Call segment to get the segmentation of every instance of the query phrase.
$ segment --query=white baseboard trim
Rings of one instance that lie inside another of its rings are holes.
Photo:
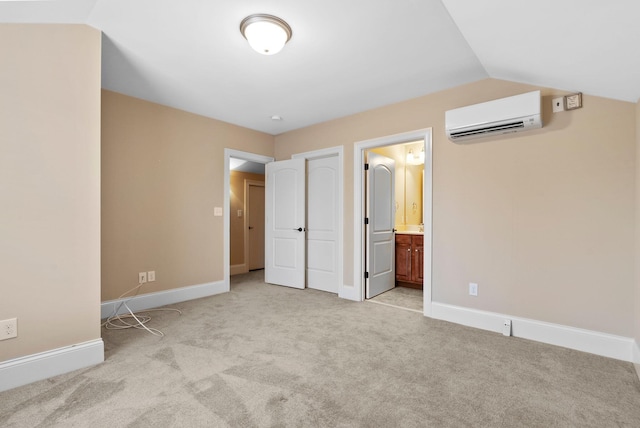
[[[128,312],[124,306],[120,306],[120,303],[126,301],[128,306],[132,311],[136,312],[195,299],[211,296],[229,291],[229,284],[224,281],[219,281],[208,283],[145,294],[129,298],[119,299],[102,302],[101,307],[101,320],[112,316],[117,309],[119,314]]]
[[[360,302],[362,300],[358,292],[359,290],[354,286],[343,285],[339,287],[338,296],[341,298]]]
[[[510,319],[512,323],[512,336],[523,338],[612,358],[629,362],[633,362],[635,341],[630,338],[534,320],[439,303],[432,302],[432,317],[438,319],[495,332],[501,334],[504,319]]]
[[[241,274],[249,272],[248,266],[245,264],[240,264],[236,265],[231,265],[230,268],[230,276]]]
[[[102,339],[97,339],[91,341],[17,358],[0,363],[0,392],[8,390],[34,382],[104,362],[104,345]]]

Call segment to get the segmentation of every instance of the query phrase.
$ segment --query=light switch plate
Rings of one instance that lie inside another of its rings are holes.
[[[469,283],[469,295],[473,296],[477,296],[478,294],[478,284],[476,283]]]
[[[222,216],[222,207],[214,207],[214,216]]]

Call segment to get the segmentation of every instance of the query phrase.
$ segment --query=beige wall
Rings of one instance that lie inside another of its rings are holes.
[[[584,95],[584,109],[551,115],[549,98],[562,92],[544,88],[545,128],[472,145],[454,145],[444,137],[444,110],[537,89],[526,85],[490,79],[280,135],[272,136],[103,90],[102,96],[102,300],[113,299],[136,284],[138,271],[157,270],[157,281],[142,288],[144,293],[221,280],[223,273],[223,217],[213,217],[213,207],[223,207],[223,149],[227,147],[284,159],[296,153],[340,145],[345,146],[345,231],[353,228],[353,145],[357,141],[433,126],[434,176],[433,301],[521,316],[640,339],[640,279],[634,280],[634,266],[640,266],[631,231],[640,229],[640,173],[635,165],[640,152],[640,105]],[[0,286],[6,298],[0,299],[0,319],[18,317],[19,337],[0,342],[0,361],[99,338],[100,238],[100,31],[81,25],[30,25],[0,24],[0,51],[5,61],[0,69],[0,193],[4,202],[0,215]],[[353,236],[345,234],[344,284],[353,284]],[[467,282],[479,282],[479,297],[467,296]]]
[[[0,342],[0,361],[72,345],[100,338],[100,92],[101,36],[99,31],[83,25],[30,25],[0,24],[0,199],[2,203],[0,214],[0,319],[18,317],[18,337]]]
[[[156,282],[146,284],[141,290],[141,294],[223,280],[223,217],[214,217],[214,207],[223,207],[224,148],[230,148],[269,156],[273,156],[273,137],[269,135],[193,114],[103,90],[102,118],[102,300],[116,299],[124,292],[137,285],[138,272],[156,270]]]
[[[244,203],[245,199],[244,190],[244,181],[249,180],[263,182],[265,181],[265,176],[260,174],[255,174],[237,171],[230,171],[230,178],[230,265],[241,265],[245,263],[244,256],[244,238],[246,230],[244,224],[246,209]],[[243,210],[243,216],[238,218],[237,214],[238,210]]]
[[[635,328],[634,335],[636,342],[636,348],[640,347],[640,99],[636,105],[636,156],[635,205],[635,278]],[[636,361],[636,371],[640,377],[640,361]]]
[[[633,333],[634,226],[635,136],[636,108],[633,104],[585,95],[583,109],[552,115],[550,97],[564,92],[492,79],[474,83],[276,136],[275,157],[284,160],[295,153],[339,145],[345,146],[345,230],[353,229],[353,147],[355,142],[433,126],[433,301],[507,314],[630,337]],[[458,145],[447,140],[444,131],[444,112],[449,109],[525,92],[542,89],[545,128],[515,135],[498,137],[478,144]],[[345,233],[345,257],[344,284],[353,284],[353,237]],[[479,297],[468,296],[468,282],[479,283]]]

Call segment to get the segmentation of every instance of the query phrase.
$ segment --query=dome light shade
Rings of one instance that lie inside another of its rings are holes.
[[[292,35],[291,29],[285,21],[275,16],[263,14],[254,14],[243,19],[240,25],[240,30],[243,35],[248,41],[250,46],[256,51],[265,55],[272,55],[278,53],[290,39]]]

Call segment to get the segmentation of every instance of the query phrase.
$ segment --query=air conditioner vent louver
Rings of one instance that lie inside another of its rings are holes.
[[[532,92],[451,110],[445,112],[446,131],[447,137],[454,142],[461,142],[494,135],[519,132],[542,127],[540,105],[540,91]]]
[[[481,136],[481,134],[487,134],[494,133],[498,131],[506,131],[510,130],[513,132],[520,128],[524,128],[524,122],[522,121],[515,122],[501,125],[490,126],[485,128],[473,130],[465,131],[451,132],[450,137],[452,139],[475,135],[477,136]]]

